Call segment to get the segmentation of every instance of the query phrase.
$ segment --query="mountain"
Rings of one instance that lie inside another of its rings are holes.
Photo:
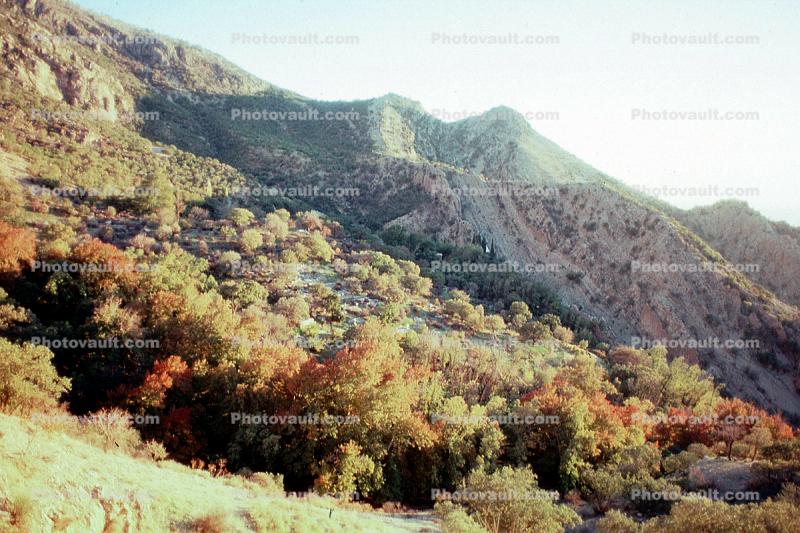
[[[78,118],[66,122],[65,131],[78,125],[88,131],[78,134],[84,145],[92,146],[107,128],[123,139],[133,135],[177,148],[177,153],[222,162],[218,181],[171,174],[169,179],[190,181],[193,198],[202,199],[206,189],[222,186],[229,177],[247,185],[356,190],[358,194],[311,195],[300,200],[349,224],[365,226],[375,232],[396,225],[459,245],[481,240],[492,243],[497,255],[524,265],[555,265],[529,277],[557,292],[568,310],[592,322],[597,337],[612,344],[632,344],[637,338],[673,341],[670,352],[696,361],[725,384],[729,392],[799,417],[800,314],[792,282],[767,270],[759,276],[739,272],[731,265],[749,256],[726,244],[696,212],[683,215],[629,189],[585,163],[534,131],[523,116],[503,106],[451,124],[432,117],[417,102],[395,95],[354,102],[318,102],[261,81],[215,55],[188,44],[123,25],[52,0],[3,0],[2,34],[3,76],[9,80],[2,95],[21,90],[55,108],[108,113],[111,125],[101,125]],[[641,264],[667,265],[681,270],[711,264],[709,271],[644,272]],[[709,338],[738,345],[746,341],[758,347],[702,347]],[[57,178],[79,185],[83,174]],[[128,178],[139,184],[145,177],[138,169]],[[272,205],[284,199],[246,199]],[[138,151],[124,158],[130,168]],[[147,120],[147,113],[157,113],[158,120]],[[143,164],[162,165],[148,157]],[[24,112],[15,119],[25,122]]]
[[[796,306],[800,305],[800,279],[797,274],[800,270],[800,229],[781,222],[772,222],[751,208],[746,203],[738,201],[721,201],[711,206],[694,208],[678,215],[681,221],[733,263],[744,269],[749,265],[757,265],[758,269],[750,268],[750,277],[770,290],[783,300]]]

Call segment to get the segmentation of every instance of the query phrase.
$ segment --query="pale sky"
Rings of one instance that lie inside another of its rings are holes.
[[[309,97],[326,100],[366,99],[392,92],[420,101],[427,110],[449,120],[504,104],[530,116],[532,127],[596,168],[628,184],[649,190],[672,187],[662,199],[684,208],[712,203],[725,196],[741,198],[770,218],[800,226],[800,152],[798,148],[800,121],[800,2],[792,0],[669,1],[487,0],[280,0],[80,0],[76,3],[118,19],[208,48],[267,81]],[[710,33],[747,42],[743,44],[679,44]],[[489,44],[478,41],[511,34],[550,44]],[[686,112],[706,112],[710,109],[721,115],[733,113],[732,120],[689,120]],[[287,38],[316,34],[318,44],[288,44]],[[717,188],[719,196],[690,194],[686,187]],[[348,44],[325,44],[326,37],[355,41]],[[655,120],[665,110],[676,119]],[[264,35],[276,42],[253,42]],[[465,36],[476,43],[455,44]],[[658,45],[666,33],[669,43]]]

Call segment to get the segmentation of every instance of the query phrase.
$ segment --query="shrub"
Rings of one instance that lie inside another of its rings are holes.
[[[582,472],[581,476],[582,494],[592,506],[595,511],[604,512],[611,508],[612,504],[623,495],[626,485],[625,479],[617,472],[606,468],[600,468],[598,469],[587,469]]]
[[[568,328],[561,326],[557,326],[553,331],[553,336],[557,339],[565,343],[569,343],[570,344],[574,342],[574,332]]]
[[[321,234],[317,232],[315,232],[306,236],[303,243],[308,250],[308,259],[324,262],[330,262],[334,256],[334,251]]]
[[[165,460],[168,458],[168,454],[164,446],[159,442],[152,440],[148,440],[143,446],[143,454],[151,459],[156,462]]]
[[[536,477],[530,469],[503,467],[491,474],[479,470],[475,471],[468,477],[464,486],[464,494],[511,495],[505,498],[467,498],[463,504],[474,521],[492,533],[521,533],[531,531],[546,533],[561,533],[566,527],[576,525],[581,521],[576,513],[567,507],[553,502],[550,493],[539,489]]]
[[[286,317],[293,326],[297,326],[301,322],[309,318],[310,314],[309,305],[302,296],[293,296],[291,297],[281,297],[275,305],[275,310],[282,315]]]
[[[520,330],[521,335],[526,339],[534,342],[547,339],[552,337],[552,333],[549,327],[541,322],[537,321],[532,321],[525,324]]]
[[[248,480],[258,485],[262,489],[271,494],[284,494],[284,482],[282,474],[275,474],[263,472],[256,472],[249,476]]]
[[[663,469],[668,474],[679,472],[688,473],[691,467],[695,465],[699,461],[701,457],[687,450],[680,453],[666,457],[662,462]]]
[[[287,221],[282,218],[277,212],[267,214],[265,218],[264,228],[268,233],[272,235],[275,240],[279,242],[283,241],[289,235],[289,227]]]
[[[611,510],[597,522],[596,529],[597,533],[636,533],[639,529],[635,521],[619,511]]]
[[[191,531],[198,533],[226,533],[243,530],[243,525],[240,519],[226,511],[221,510],[206,515],[193,521],[191,525]]]
[[[261,232],[255,229],[248,229],[242,232],[240,239],[240,244],[244,253],[252,253],[262,246],[265,243]]]
[[[59,377],[51,362],[53,354],[48,348],[27,343],[22,346],[16,345],[0,337],[0,410],[8,412],[27,412],[33,410],[55,407],[61,395],[70,390],[70,379]]]
[[[26,494],[17,493],[11,502],[10,509],[11,513],[12,523],[15,527],[15,531],[23,532],[30,531],[35,531],[36,517],[39,509],[39,505],[33,497]]]
[[[509,318],[513,326],[519,329],[529,321],[531,320],[532,314],[528,305],[524,302],[518,301],[513,301],[510,307],[509,314]]]
[[[135,455],[137,451],[142,450],[143,446],[138,431],[132,427],[131,416],[125,411],[116,408],[108,410],[102,410],[88,415],[79,419],[83,439],[106,450],[117,449],[129,455]]]
[[[233,208],[230,213],[229,218],[236,226],[240,227],[244,227],[250,225],[254,221],[255,217],[253,213],[249,210],[244,208]]]
[[[315,489],[324,494],[332,494],[341,497],[348,497],[358,492],[363,495],[367,495],[374,490],[379,489],[382,484],[382,475],[381,468],[368,456],[362,453],[361,447],[353,441],[349,441],[338,448],[320,467],[320,473],[314,483]]]
[[[434,513],[438,516],[441,521],[441,530],[445,533],[484,533],[486,530],[474,521],[472,517],[468,515],[464,508],[447,501],[437,502],[434,508]]]
[[[219,265],[224,271],[229,272],[238,266],[241,262],[241,255],[234,251],[227,251],[222,253],[219,259]]]

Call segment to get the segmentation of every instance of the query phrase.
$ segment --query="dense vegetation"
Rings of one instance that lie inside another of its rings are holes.
[[[178,220],[177,232],[162,233],[158,215],[123,248],[84,233],[78,216],[26,229],[5,223],[0,227],[3,285],[0,325],[3,333],[0,408],[16,415],[57,408],[59,398],[76,414],[115,412],[116,408],[161,422],[136,427],[151,451],[224,476],[229,472],[268,472],[282,475],[286,489],[355,495],[372,503],[396,501],[425,506],[451,491],[518,491],[542,497],[511,500],[506,507],[450,498],[437,503],[436,510],[452,530],[558,531],[579,521],[574,502],[583,501],[606,516],[603,527],[636,527],[615,510],[657,515],[670,512],[671,502],[638,501],[629,496],[635,491],[680,491],[696,487],[696,464],[715,456],[755,460],[759,470],[753,481],[764,496],[775,496],[796,474],[800,442],[784,421],[740,400],[723,398],[710,376],[680,358],[669,360],[664,349],[638,350],[622,347],[590,354],[555,314],[535,314],[523,300],[491,313],[455,287],[436,289],[417,264],[349,243],[340,226],[314,213],[279,210],[259,216],[241,206],[214,220],[205,209],[187,207]],[[34,339],[119,340],[112,346],[45,347],[31,344]],[[683,502],[666,518],[653,519],[656,531],[687,520]],[[769,511],[795,516],[790,484]],[[284,417],[273,423],[241,423],[247,416]],[[76,271],[47,269],[62,263],[98,266]],[[336,422],[303,423],[307,416]],[[550,490],[562,495],[543,503]]]
[[[326,154],[312,153],[302,121],[287,134],[246,124],[270,150],[249,175],[216,160],[246,155],[227,134],[203,149],[188,118],[178,144],[203,156],[171,146],[156,146],[136,133],[136,128],[166,128],[170,122],[129,127],[104,121],[44,121],[31,118],[23,109],[63,107],[0,79],[3,170],[0,201],[0,411],[20,417],[48,415],[90,415],[55,427],[59,431],[155,461],[171,458],[212,476],[265,486],[270,491],[314,491],[377,504],[434,508],[446,531],[559,531],[596,516],[599,531],[769,530],[799,522],[800,437],[781,417],[731,396],[702,369],[659,348],[644,350],[603,344],[594,325],[564,308],[550,291],[518,274],[443,273],[430,269],[432,261],[500,262],[485,242],[457,248],[395,227],[378,233],[382,220],[333,219],[311,210],[301,200],[240,198],[231,192],[239,185],[270,183],[284,175],[260,167],[285,161],[283,150],[340,164],[344,182],[356,163],[347,159],[355,139],[341,136]],[[681,494],[715,485],[712,470],[723,464],[747,472],[742,486],[758,494],[756,503],[696,501]],[[173,101],[152,96],[143,102],[168,116],[187,112]],[[24,495],[2,496],[0,510],[23,508]],[[193,120],[220,121],[223,115],[197,107]],[[264,102],[243,96],[224,107]],[[645,494],[678,494],[673,498],[643,498]],[[194,524],[196,530],[214,531],[214,526]],[[249,169],[248,160],[236,160],[237,168]]]

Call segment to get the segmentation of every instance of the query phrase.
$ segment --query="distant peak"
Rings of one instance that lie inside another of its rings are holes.
[[[375,102],[400,108],[410,108],[419,111],[423,111],[423,108],[420,102],[408,98],[395,93],[388,93],[375,99]]]
[[[725,209],[757,213],[746,201],[735,199],[722,199],[710,205],[696,207],[691,210],[696,211],[719,211]]]
[[[498,106],[490,109],[478,117],[479,119],[488,120],[502,120],[515,125],[520,126],[529,127],[528,121],[523,114],[507,106]]]

